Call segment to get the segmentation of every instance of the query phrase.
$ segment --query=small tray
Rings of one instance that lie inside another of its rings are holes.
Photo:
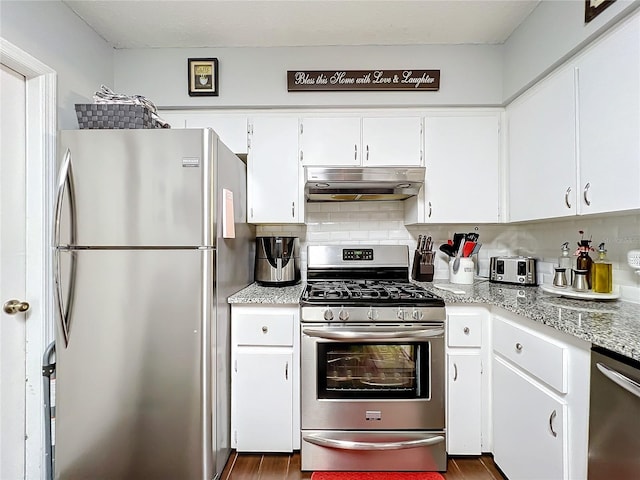
[[[590,291],[577,291],[570,287],[561,288],[549,285],[542,284],[540,287],[543,291],[565,297],[574,299],[593,300],[599,301],[604,300],[614,300],[620,298],[619,292],[615,291],[611,293],[598,293]]]

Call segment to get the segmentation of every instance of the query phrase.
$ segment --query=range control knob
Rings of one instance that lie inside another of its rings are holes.
[[[341,309],[339,313],[339,320],[342,321],[347,321],[349,318],[349,313],[347,310]]]
[[[326,321],[330,321],[333,320],[334,316],[334,315],[331,309],[327,308],[324,312],[324,314],[323,316]]]
[[[414,309],[412,313],[412,319],[418,321],[422,320],[424,316],[422,310],[416,309]]]
[[[370,307],[368,312],[367,313],[367,318],[370,320],[376,320],[379,318],[379,314],[378,310],[373,308],[374,307]]]
[[[399,320],[404,320],[405,318],[405,313],[404,309],[400,308],[399,308],[396,315]]]

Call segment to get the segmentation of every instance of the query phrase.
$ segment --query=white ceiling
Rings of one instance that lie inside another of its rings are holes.
[[[62,0],[70,8],[114,48],[195,47],[372,45],[471,44],[502,44],[541,0],[381,0],[375,1],[357,0],[139,0]]]

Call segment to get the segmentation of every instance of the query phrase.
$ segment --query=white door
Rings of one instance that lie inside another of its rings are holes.
[[[52,311],[53,300],[51,275],[50,218],[56,150],[56,74],[50,67],[0,37],[0,296],[0,478],[34,480],[43,478],[45,466],[44,441],[42,361],[44,350],[53,338]],[[1,305],[12,299],[29,302],[31,308],[25,313],[6,315]]]
[[[0,303],[4,304],[0,316],[0,479],[21,479],[25,477],[25,381],[26,377],[25,358],[26,320],[30,313],[7,313],[4,307],[9,300],[25,301],[26,291],[26,228],[25,137],[25,77],[4,65],[0,65],[0,151]]]

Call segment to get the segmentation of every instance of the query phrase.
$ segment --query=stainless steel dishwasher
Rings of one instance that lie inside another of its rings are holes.
[[[589,433],[589,451],[588,480],[612,479],[621,480],[640,478],[640,362],[630,359],[601,348],[593,347],[591,354],[590,418]]]

